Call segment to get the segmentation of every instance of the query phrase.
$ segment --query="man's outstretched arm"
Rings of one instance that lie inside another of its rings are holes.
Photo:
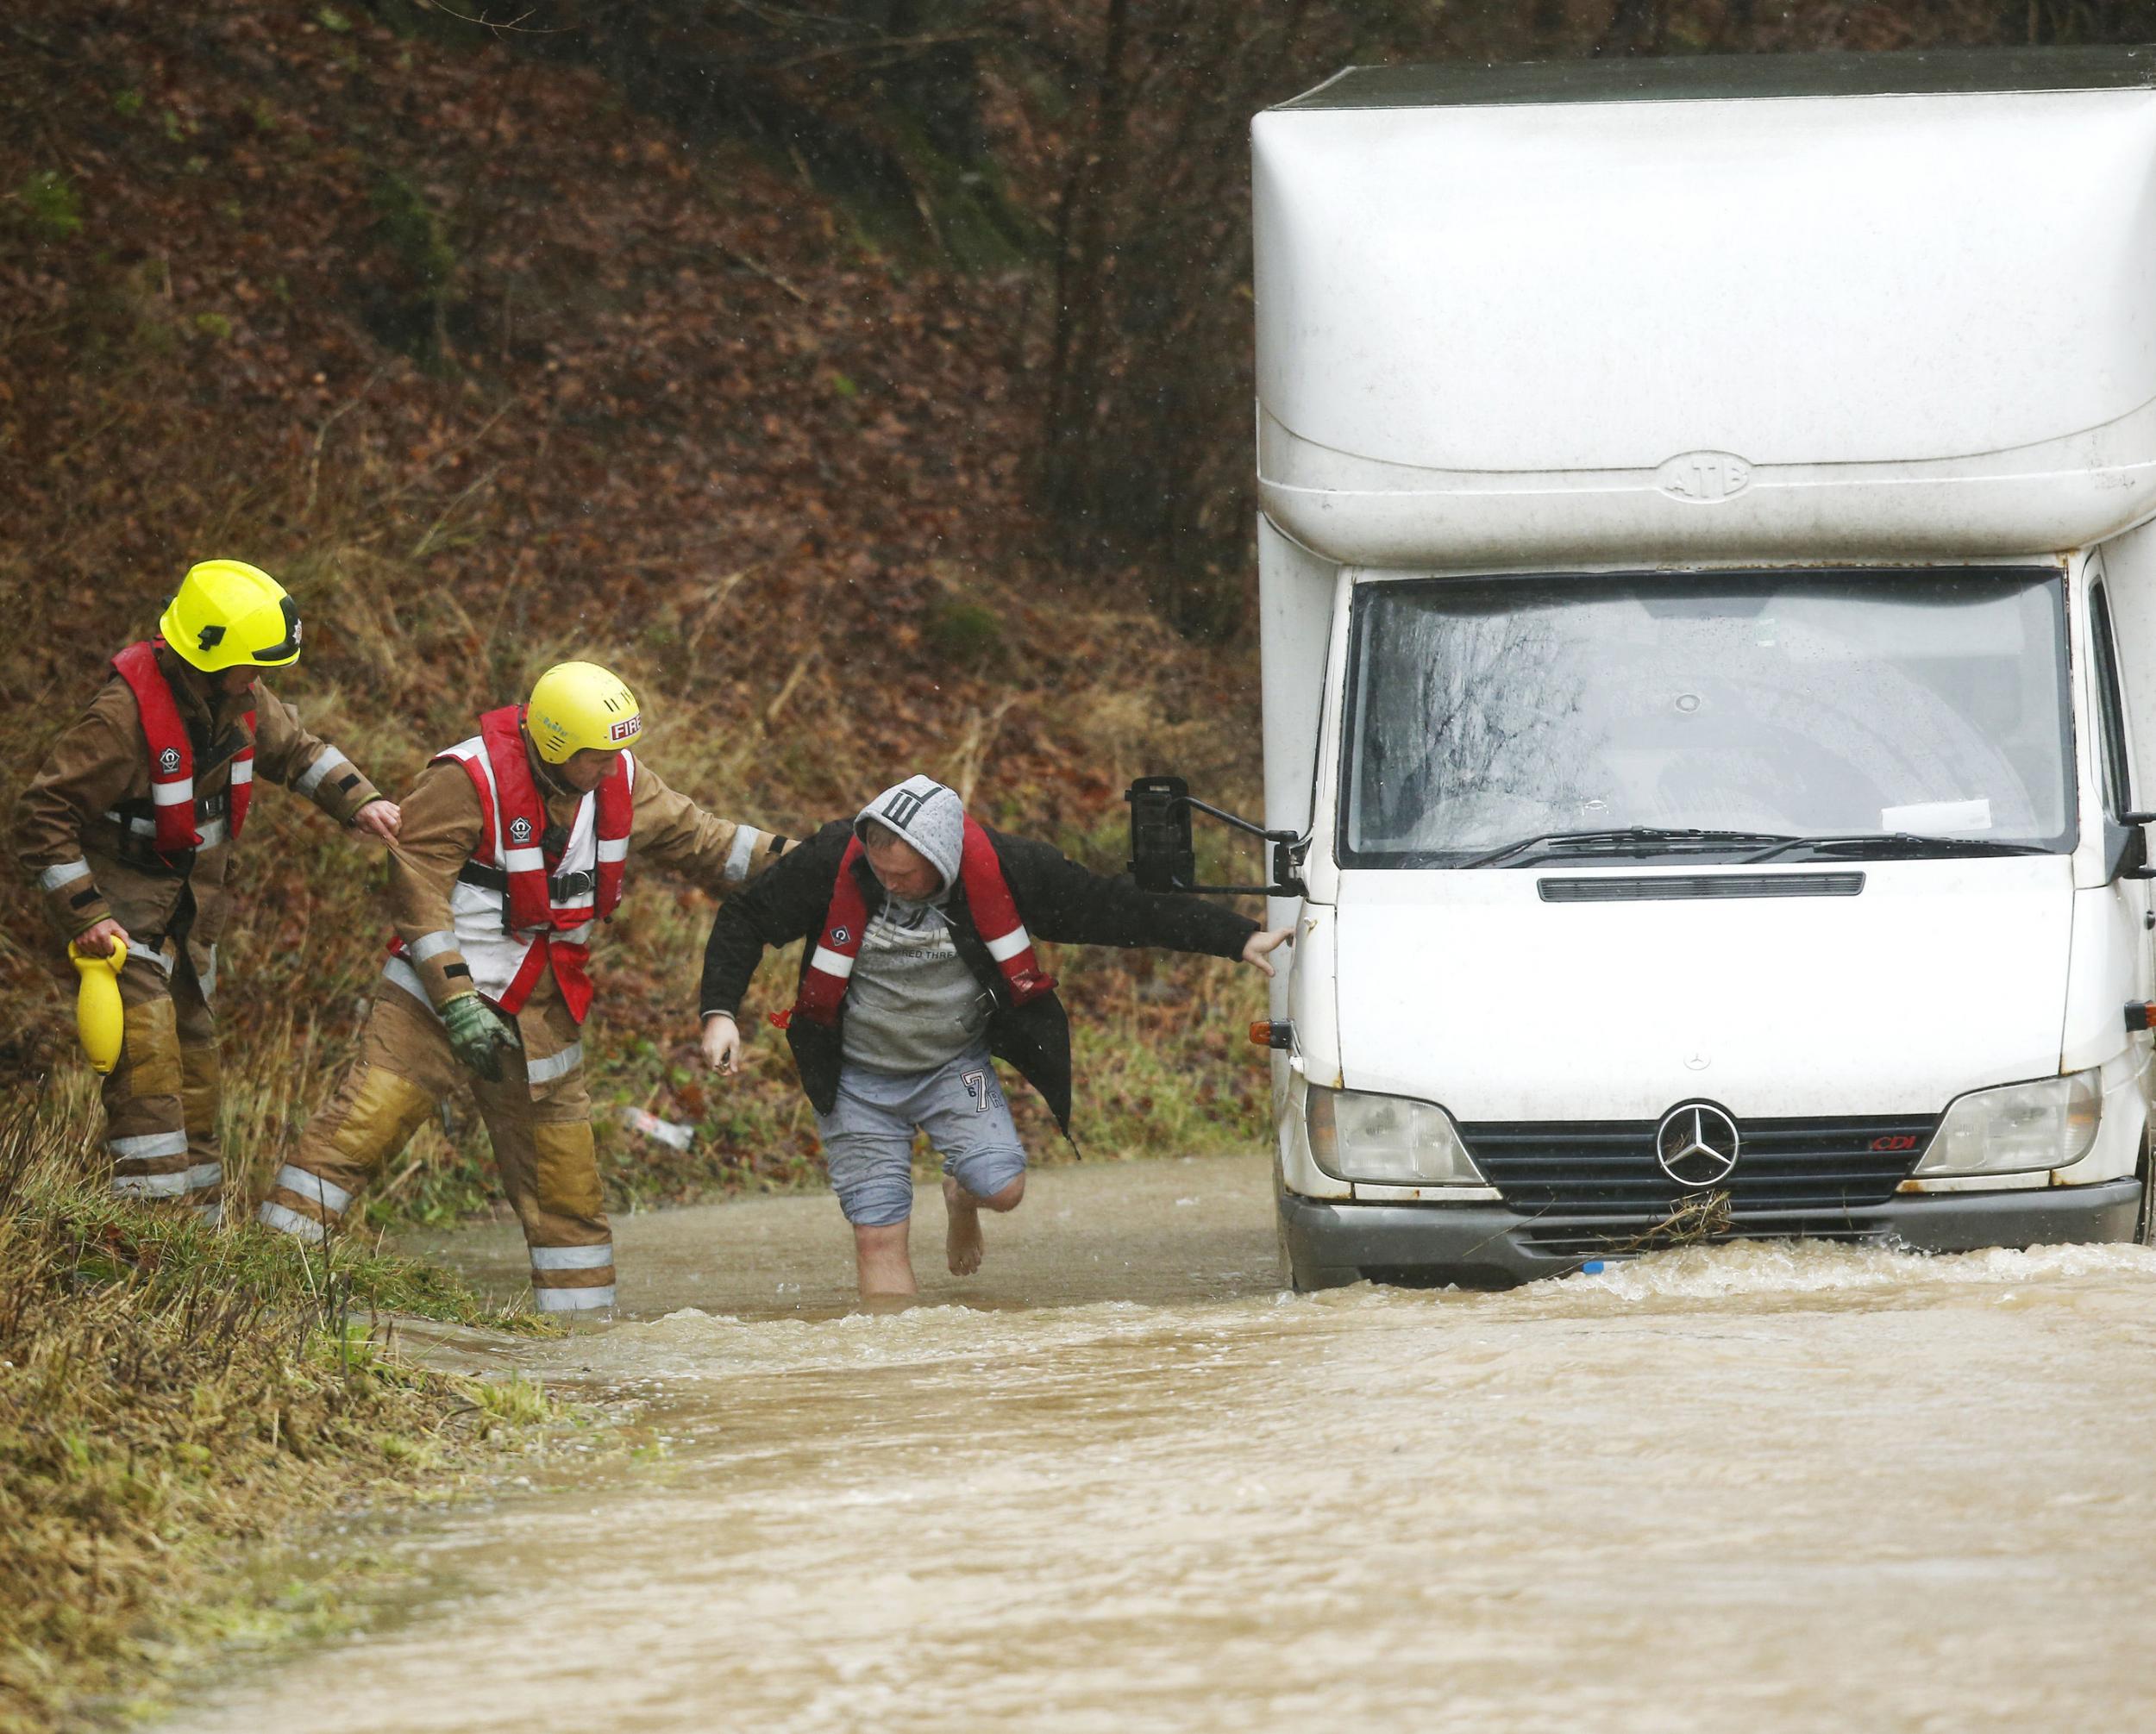
[[[993,839],[1028,930],[1035,937],[1057,942],[1158,948],[1238,959],[1271,974],[1269,953],[1285,940],[1286,933],[1263,934],[1256,922],[1220,904],[1188,893],[1146,892],[1127,873],[1111,876],[1093,873],[1045,843],[996,834]]]

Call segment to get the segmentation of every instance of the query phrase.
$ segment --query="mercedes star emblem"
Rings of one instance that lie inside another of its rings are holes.
[[[1691,1189],[1716,1186],[1727,1179],[1736,1166],[1741,1141],[1733,1120],[1723,1111],[1708,1104],[1691,1103],[1670,1110],[1657,1129],[1655,1145],[1657,1160],[1663,1171],[1681,1186]]]

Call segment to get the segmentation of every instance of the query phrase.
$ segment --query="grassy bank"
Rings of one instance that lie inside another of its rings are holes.
[[[398,1356],[385,1314],[531,1330],[531,1323],[498,1316],[440,1271],[352,1245],[327,1257],[257,1230],[209,1230],[188,1216],[115,1203],[91,1158],[93,1101],[79,1081],[0,1103],[0,1730],[93,1725],[158,1700],[177,1669],[210,1643],[242,1629],[258,1635],[307,1615],[241,1572],[242,1547],[339,1505],[442,1485],[504,1449],[526,1449],[548,1405],[529,1383],[488,1384],[422,1370]]]

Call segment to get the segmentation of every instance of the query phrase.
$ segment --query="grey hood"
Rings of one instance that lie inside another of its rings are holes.
[[[861,810],[854,823],[855,834],[865,841],[865,825],[872,820],[889,829],[918,851],[941,873],[946,891],[958,880],[962,854],[964,810],[956,792],[924,774],[916,774],[883,792]]]

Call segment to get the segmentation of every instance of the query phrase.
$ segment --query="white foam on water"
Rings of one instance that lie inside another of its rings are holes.
[[[1269,1299],[1169,1308],[1118,1301],[1025,1311],[936,1305],[885,1314],[856,1313],[824,1320],[758,1320],[683,1308],[648,1322],[630,1322],[559,1350],[583,1374],[613,1380],[721,1378],[765,1372],[837,1372],[946,1364],[956,1361],[1057,1353],[1110,1342],[1133,1345],[1150,1339],[1179,1340],[1278,1328]]]
[[[1886,1291],[1921,1292],[2096,1278],[2156,1282],[2156,1249],[2123,1244],[2059,1245],[2020,1249],[1994,1249],[1952,1255],[1927,1255],[1878,1246],[1796,1241],[1758,1241],[1665,1249],[1517,1292],[1503,1299],[1570,1301],[1590,1294],[1631,1302]]]
[[[1021,1311],[925,1305],[892,1313],[855,1313],[824,1319],[756,1319],[687,1307],[538,1352],[538,1359],[573,1360],[578,1374],[631,1384],[658,1379],[705,1380],[767,1373],[837,1373],[1060,1355],[1096,1344],[1187,1343],[1342,1328],[1360,1314],[1516,1320],[1583,1317],[1650,1304],[1792,1300],[1866,1295],[1928,1304],[1965,1293],[2027,1286],[2035,1295],[2096,1285],[2156,1285],[2156,1250],[2127,1244],[2067,1245],[1928,1255],[1872,1245],[1764,1241],[1671,1249],[1501,1293],[1391,1289],[1366,1284],[1308,1295],[1277,1294],[1167,1306],[1119,1300]]]

